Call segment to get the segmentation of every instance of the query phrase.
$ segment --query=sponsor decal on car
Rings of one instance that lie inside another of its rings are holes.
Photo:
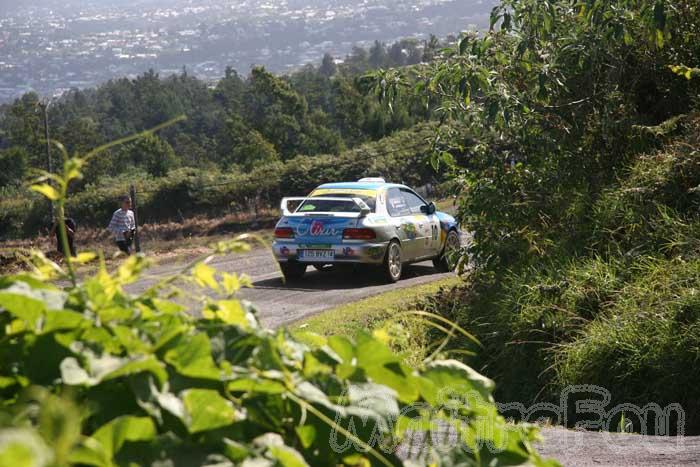
[[[295,228],[297,238],[298,237],[316,237],[320,239],[327,237],[338,237],[342,235],[343,228],[349,222],[345,219],[336,220],[332,219],[321,220],[319,219],[302,219],[297,224]]]
[[[367,249],[367,253],[371,258],[376,259],[380,258],[383,255],[384,251],[383,247],[377,246],[372,246],[374,247],[370,247]]]
[[[417,229],[415,224],[407,221],[403,221],[402,224],[403,230],[407,237],[408,238],[412,240],[416,238],[417,236]]]
[[[389,221],[387,217],[383,216],[372,216],[367,218],[367,222],[370,223],[374,225],[383,225],[388,223]]]

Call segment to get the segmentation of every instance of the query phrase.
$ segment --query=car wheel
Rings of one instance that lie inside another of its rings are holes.
[[[288,262],[284,263],[280,263],[280,267],[284,277],[286,281],[293,281],[298,280],[302,278],[306,271],[307,265],[305,264],[294,262]]]
[[[399,242],[394,240],[390,242],[385,255],[382,269],[383,275],[387,282],[394,283],[400,279],[402,272],[402,257],[401,246]]]
[[[447,272],[454,271],[457,265],[457,259],[456,254],[461,247],[460,238],[458,232],[454,230],[448,232],[444,249],[443,250],[439,257],[434,259],[433,262],[435,268],[442,272]]]

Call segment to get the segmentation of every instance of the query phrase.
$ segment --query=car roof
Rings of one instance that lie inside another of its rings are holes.
[[[339,182],[337,183],[331,183],[323,184],[317,187],[317,189],[357,189],[374,190],[385,189],[394,187],[403,188],[408,188],[404,185],[382,182]]]

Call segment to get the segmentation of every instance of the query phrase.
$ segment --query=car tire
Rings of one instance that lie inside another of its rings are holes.
[[[396,283],[401,277],[403,267],[401,253],[401,246],[399,242],[395,240],[392,240],[387,247],[382,266],[382,274],[385,280],[389,283]]]
[[[441,272],[450,272],[455,270],[457,265],[457,260],[453,254],[461,248],[459,233],[455,230],[450,230],[447,235],[444,248],[439,257],[433,259],[433,264],[436,269]]]
[[[303,277],[307,269],[307,265],[302,263],[294,262],[288,262],[284,263],[280,263],[280,267],[283,275],[286,281],[291,282],[299,280]]]

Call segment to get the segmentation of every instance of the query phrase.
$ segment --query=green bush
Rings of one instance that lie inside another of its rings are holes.
[[[428,164],[429,146],[428,140],[433,133],[433,125],[420,125],[409,131],[400,132],[375,143],[370,143],[338,155],[298,156],[286,162],[271,162],[244,172],[220,172],[217,168],[207,171],[194,168],[172,169],[166,177],[155,177],[138,172],[126,173],[119,177],[107,179],[100,183],[90,183],[74,193],[67,202],[67,211],[81,226],[104,227],[118,207],[118,198],[127,193],[131,183],[137,189],[139,221],[143,223],[160,222],[195,215],[219,216],[233,212],[243,212],[263,208],[275,208],[283,196],[304,196],[321,183],[337,181],[353,181],[364,176],[381,175],[390,180],[419,185],[432,181],[436,174]],[[48,205],[44,199],[24,194],[0,200],[0,234],[4,238],[35,235],[40,229],[49,227]]]
[[[392,353],[381,335],[358,334],[357,338],[306,336],[317,343],[313,348],[297,341],[285,330],[269,331],[259,327],[253,306],[236,300],[236,292],[249,281],[234,274],[218,273],[202,259],[178,278],[207,289],[221,298],[204,297],[198,319],[173,302],[158,297],[171,287],[168,279],[138,297],[125,293],[122,287],[137,280],[148,264],[142,256],[129,257],[113,275],[102,266],[97,276],[63,290],[46,281],[55,274],[70,279],[56,265],[37,255],[36,274],[0,277],[0,393],[0,459],[3,464],[50,465],[84,464],[100,466],[173,462],[177,465],[238,464],[246,460],[286,466],[321,465],[402,465],[398,447],[414,430],[423,431],[433,423],[452,425],[464,443],[439,451],[426,444],[422,462],[487,464],[507,459],[508,464],[545,464],[530,447],[536,433],[531,427],[508,424],[497,412],[491,396],[493,383],[459,362],[435,360],[413,369]],[[235,241],[217,245],[218,253],[245,250],[248,245]],[[90,259],[84,253],[77,261]]]

